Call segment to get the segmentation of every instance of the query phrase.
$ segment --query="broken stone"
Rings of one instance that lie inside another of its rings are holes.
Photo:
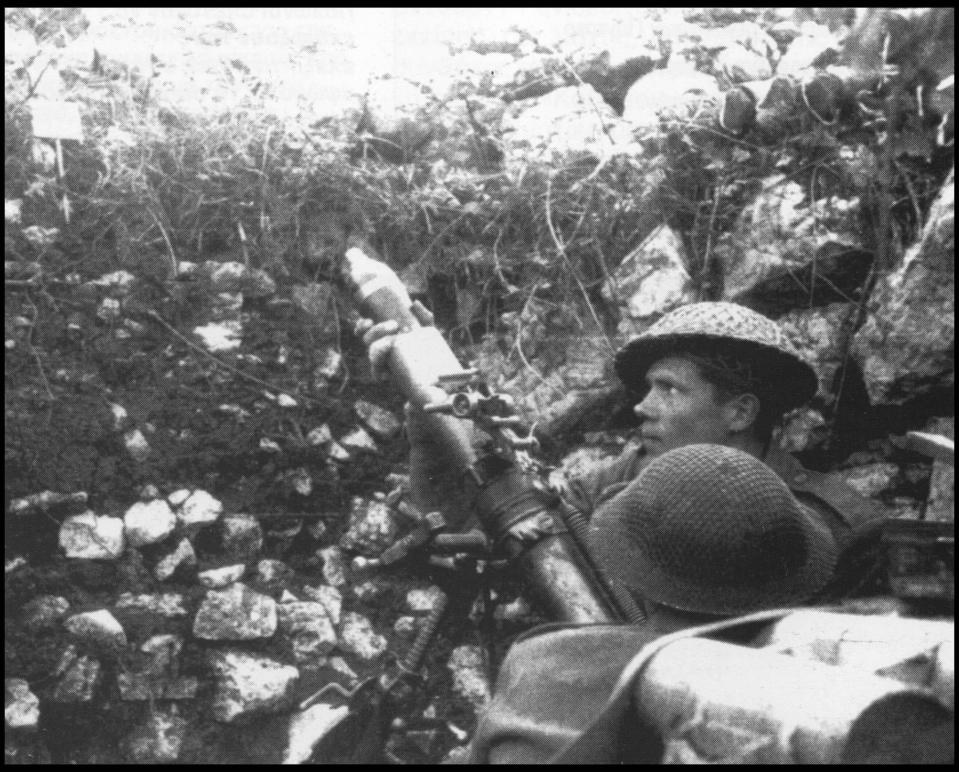
[[[317,743],[345,718],[349,715],[349,707],[345,705],[335,707],[326,703],[318,703],[303,711],[292,714],[290,718],[288,743],[283,758],[283,764],[305,764],[310,758]]]
[[[256,556],[262,548],[263,542],[263,533],[259,521],[251,515],[243,514],[233,514],[224,518],[222,524],[222,547],[230,555],[239,559],[248,559]]]
[[[178,513],[178,517],[181,523],[190,530],[197,529],[214,524],[220,516],[223,510],[222,503],[203,490],[196,490],[184,500]]]
[[[321,603],[326,610],[327,614],[335,625],[340,625],[343,598],[341,592],[334,587],[325,585],[318,586],[304,586],[302,589],[303,594],[311,600]]]
[[[9,730],[36,730],[39,720],[39,713],[40,703],[38,698],[30,689],[29,681],[17,678],[6,678],[5,683],[5,728]]]
[[[219,322],[215,322],[194,328],[193,333],[199,337],[206,349],[212,352],[224,352],[233,351],[239,348],[242,342],[243,329],[241,321],[233,320],[227,320]]]
[[[88,703],[93,699],[94,693],[99,683],[101,674],[101,666],[98,660],[86,656],[75,659],[66,669],[53,692],[52,699],[56,703],[69,704]]]
[[[279,605],[279,627],[290,638],[297,663],[310,663],[330,652],[337,644],[336,632],[323,604],[311,601],[299,601]]]
[[[170,494],[167,498],[167,500],[171,507],[178,508],[191,496],[191,491],[188,489],[180,489]]]
[[[348,451],[378,453],[379,450],[375,442],[368,432],[360,427],[358,427],[351,432],[343,436],[339,439],[339,443]]]
[[[372,557],[379,555],[396,540],[398,526],[394,513],[385,502],[376,500],[366,500],[358,496],[352,498],[347,529],[340,541],[340,545],[343,549],[357,552]]]
[[[34,598],[24,605],[22,612],[22,622],[26,630],[35,633],[53,628],[65,617],[70,606],[69,602],[63,597],[51,595],[41,595]]]
[[[149,613],[167,618],[186,616],[188,612],[184,604],[184,597],[177,593],[142,594],[124,593],[119,596],[115,605],[115,609],[128,611]]]
[[[140,489],[139,496],[141,502],[149,502],[160,498],[160,492],[156,485],[151,483],[147,483]]]
[[[151,448],[141,430],[137,428],[133,428],[124,433],[123,438],[126,449],[135,462],[142,463],[150,456]]]
[[[117,684],[121,699],[127,701],[145,701],[162,699],[173,700],[187,700],[195,698],[199,686],[197,678],[192,676],[182,676],[173,678],[157,677],[142,673],[119,672],[117,676]]]
[[[847,484],[863,496],[877,498],[883,493],[891,489],[898,478],[900,471],[898,465],[890,463],[872,463],[843,471],[843,476]]]
[[[328,585],[335,587],[341,587],[347,583],[346,574],[347,567],[340,547],[333,545],[316,551],[317,556],[323,561],[322,570],[323,576]]]
[[[75,506],[82,509],[88,499],[88,495],[84,492],[79,492],[68,494],[63,494],[50,491],[44,491],[27,497],[12,499],[7,511],[12,515],[21,516],[38,512],[45,513],[57,508]]]
[[[391,440],[398,434],[402,427],[401,422],[392,412],[364,400],[357,400],[354,404],[354,409],[357,415],[373,433],[383,440]]]
[[[375,632],[369,619],[355,612],[347,612],[344,616],[341,628],[341,640],[340,647],[344,650],[355,654],[364,661],[372,661],[381,656],[386,650],[387,642],[384,637]]]
[[[180,716],[176,705],[162,707],[156,706],[152,707],[144,722],[137,726],[125,740],[128,759],[135,763],[153,763],[160,764],[176,762],[179,758],[188,726],[187,720]]]
[[[172,634],[159,634],[151,637],[140,646],[140,651],[153,657],[146,671],[152,674],[163,674],[175,671],[177,667],[177,659],[183,647],[183,636]]]
[[[64,623],[65,628],[78,638],[106,653],[114,653],[125,648],[127,644],[127,638],[122,626],[108,610],[98,610],[74,615],[68,618]]]
[[[328,530],[328,526],[324,520],[317,519],[307,525],[307,531],[312,538],[317,541],[321,540]]]
[[[68,558],[95,559],[118,559],[125,550],[124,521],[119,518],[96,515],[89,510],[81,514],[66,518],[61,525],[59,535],[59,543]]]
[[[271,559],[260,560],[257,566],[257,571],[258,579],[265,583],[271,583],[285,580],[291,578],[293,571],[283,561]]]
[[[785,418],[777,440],[780,449],[789,453],[798,453],[812,448],[826,439],[828,431],[828,425],[820,410],[810,409],[798,409],[789,413]]]
[[[812,365],[817,374],[819,383],[818,392],[829,404],[834,400],[834,380],[847,355],[851,333],[850,324],[856,305],[848,303],[836,303],[821,307],[791,311],[777,320],[780,327],[805,361]]]
[[[294,603],[300,600],[288,590],[284,589],[281,594],[281,596],[278,601],[279,604]]]
[[[871,404],[898,404],[936,389],[952,388],[954,381],[954,283],[954,170],[948,177],[931,209],[920,239],[906,253],[898,266],[881,277],[869,300],[869,314],[865,323],[855,335],[852,352],[860,364]]]
[[[166,501],[159,499],[145,503],[141,502],[135,503],[126,512],[124,516],[124,524],[125,534],[129,545],[133,547],[139,547],[157,543],[163,540],[173,532],[176,526],[176,517]]]
[[[253,591],[239,582],[223,590],[209,590],[194,620],[193,629],[195,637],[210,640],[250,640],[270,637],[275,633],[277,625],[277,604],[272,598]]]
[[[327,451],[330,459],[343,462],[351,460],[351,455],[344,447],[334,440],[330,442]]]
[[[381,583],[371,580],[367,580],[353,585],[353,593],[357,600],[366,601],[373,601],[385,594],[387,588]]]
[[[602,292],[604,299],[620,308],[621,321],[618,330],[621,335],[630,336],[642,331],[663,314],[681,305],[694,301],[696,297],[688,270],[689,262],[685,247],[676,233],[668,225],[662,225],[655,230],[631,253],[622,260]]]
[[[280,712],[292,702],[294,690],[299,674],[297,669],[262,656],[234,650],[213,652],[210,658],[216,679],[216,687],[213,704],[213,715],[215,720],[227,723],[256,715]]]
[[[244,564],[238,564],[215,569],[209,569],[198,574],[198,580],[201,585],[208,588],[215,589],[225,587],[241,579],[245,572],[246,568]]]
[[[288,486],[297,494],[301,496],[308,496],[312,494],[313,490],[313,481],[311,475],[303,466],[289,471],[285,474],[284,478]]]
[[[466,699],[478,710],[484,708],[491,698],[491,691],[482,648],[474,645],[464,645],[455,648],[451,653],[447,666],[453,676],[453,690]]]
[[[174,551],[164,557],[159,561],[154,569],[154,575],[158,581],[164,581],[173,576],[177,569],[183,566],[195,566],[197,561],[195,552],[193,547],[189,540],[184,537],[180,542]]]
[[[443,595],[442,590],[438,587],[434,585],[424,589],[413,589],[408,592],[406,596],[406,605],[411,611],[424,613],[429,612],[434,608]]]
[[[324,444],[332,440],[332,436],[328,424],[324,424],[313,429],[307,434],[307,442],[311,445],[315,446]]]

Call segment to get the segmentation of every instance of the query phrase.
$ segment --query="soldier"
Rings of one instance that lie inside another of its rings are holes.
[[[645,608],[647,622],[639,627],[555,632],[534,636],[514,646],[503,665],[494,701],[481,720],[472,748],[473,761],[543,761],[554,757],[601,707],[620,669],[639,648],[657,636],[714,619],[761,609],[808,602],[847,590],[861,557],[854,536],[882,518],[883,512],[833,476],[808,470],[773,444],[774,429],[786,412],[807,402],[816,393],[817,377],[772,320],[732,303],[708,302],[682,306],[622,347],[615,360],[617,375],[637,398],[638,438],[616,459],[558,487],[565,502],[591,519],[592,548],[611,580],[628,588]],[[374,326],[361,324],[375,369],[381,368],[393,329],[389,322]],[[428,452],[415,455],[426,440],[422,413],[407,411],[414,460],[430,458]],[[645,758],[650,743],[640,749],[596,747],[598,762]],[[413,478],[427,479],[434,473],[412,466]]]

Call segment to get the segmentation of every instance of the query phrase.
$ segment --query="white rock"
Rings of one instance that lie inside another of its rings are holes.
[[[359,426],[357,428],[340,438],[339,443],[348,451],[362,451],[374,453],[380,452],[375,442],[368,432]]]
[[[275,633],[277,625],[277,604],[271,597],[252,591],[241,583],[236,583],[225,589],[208,591],[194,619],[193,632],[197,638],[209,640],[251,640],[270,637]]]
[[[381,656],[386,650],[387,642],[384,637],[375,632],[369,619],[355,612],[347,612],[344,616],[341,628],[341,642],[340,647],[344,650],[355,654],[364,661],[372,661]]]
[[[288,577],[292,573],[290,568],[283,561],[272,559],[265,559],[260,561],[257,566],[257,574],[260,581],[267,583],[273,582]]]
[[[223,504],[204,490],[196,490],[182,502],[178,517],[181,523],[189,529],[197,529],[214,524],[220,516],[223,510]]]
[[[213,715],[215,720],[228,723],[251,716],[279,712],[288,707],[292,699],[299,672],[295,667],[282,664],[266,657],[233,650],[214,652],[211,656],[211,663],[216,679],[216,687],[213,704]]]
[[[126,739],[125,743],[129,760],[135,763],[175,763],[179,758],[188,727],[188,721],[180,715],[176,705],[162,706],[153,706],[143,722],[136,727]]]
[[[222,520],[222,542],[223,548],[229,555],[244,559],[256,556],[262,547],[263,543],[263,532],[259,521],[253,516],[246,514],[232,514]]]
[[[283,756],[283,764],[303,764],[308,761],[316,745],[336,726],[349,715],[349,707],[345,705],[334,707],[326,703],[318,703],[303,711],[292,714],[290,718],[288,744]]]
[[[193,547],[189,540],[184,537],[180,542],[174,551],[162,558],[154,568],[154,575],[158,581],[164,581],[172,576],[180,566],[192,566],[196,564],[196,555]]]
[[[417,632],[419,628],[419,620],[415,617],[408,615],[403,615],[396,619],[393,626],[394,633],[401,638],[412,638]]]
[[[34,633],[49,629],[55,626],[63,619],[70,607],[69,602],[63,597],[51,595],[42,595],[34,598],[23,606],[21,619],[24,626],[27,630]]]
[[[101,666],[98,660],[86,656],[76,658],[72,658],[71,662],[67,665],[52,695],[52,700],[57,703],[68,704],[88,703],[92,700],[101,677]]]
[[[489,701],[491,696],[489,679],[487,675],[484,655],[481,647],[472,645],[464,645],[455,648],[451,653],[447,666],[453,675],[453,690],[471,702],[477,710],[484,708]]]
[[[335,441],[331,441],[329,444],[328,451],[329,457],[334,460],[343,462],[351,460],[351,454],[341,445]]]
[[[382,501],[367,500],[357,496],[352,498],[347,529],[339,541],[342,549],[355,551],[374,558],[395,541],[398,531],[398,525],[393,510]]]
[[[115,609],[133,612],[143,612],[171,619],[188,615],[183,595],[175,593],[141,594],[136,595],[128,592],[120,595],[115,605]]]
[[[113,427],[114,431],[118,431],[122,430],[128,419],[128,413],[124,407],[115,403],[111,403],[109,406],[113,420]]]
[[[124,521],[118,517],[98,516],[89,510],[84,513],[66,518],[61,525],[58,542],[68,558],[99,559],[118,559],[123,553],[125,548]]]
[[[238,349],[242,342],[243,329],[241,321],[231,320],[212,323],[207,325],[194,328],[193,333],[201,338],[203,344],[210,352],[226,352]]]
[[[302,588],[303,594],[311,600],[321,603],[324,607],[333,624],[339,625],[341,620],[342,605],[343,601],[342,595],[339,590],[334,587],[325,585],[313,586],[306,586]]]
[[[658,127],[661,118],[672,118],[687,119],[704,105],[718,98],[718,85],[713,77],[697,71],[695,67],[680,57],[673,55],[667,68],[655,70],[636,81],[629,89],[624,99],[623,119],[639,129],[649,129]]]
[[[166,501],[159,499],[144,503],[140,502],[133,504],[124,515],[124,526],[125,534],[128,544],[133,547],[139,547],[157,543],[168,537],[175,530],[177,519]]]
[[[151,452],[151,448],[142,432],[138,428],[133,428],[124,433],[123,437],[125,446],[129,454],[136,462],[141,463],[147,459]]]
[[[323,561],[322,573],[326,582],[334,587],[341,587],[346,584],[346,563],[344,559],[342,551],[339,547],[334,545],[316,551],[316,553]]]
[[[31,730],[36,728],[39,722],[40,704],[38,697],[31,692],[29,683],[25,680],[17,678],[7,678],[5,682],[5,728],[9,730]]]
[[[289,395],[284,393],[280,393],[277,397],[277,403],[279,407],[286,408],[297,407],[298,403],[294,398]]]
[[[278,613],[280,630],[288,636],[292,644],[294,656],[297,662],[303,664],[310,663],[327,654],[337,645],[336,632],[323,604],[313,601],[298,601],[279,605]]]
[[[171,507],[178,508],[191,496],[191,491],[188,489],[180,489],[170,494],[167,498],[167,500]]]
[[[402,428],[402,424],[394,414],[383,408],[363,400],[355,400],[354,409],[357,415],[366,425],[369,429],[382,439],[389,440],[395,437]]]
[[[64,625],[69,632],[91,645],[102,651],[109,652],[119,651],[126,647],[127,641],[124,629],[113,615],[108,610],[98,610],[74,615],[65,620]]]
[[[868,497],[877,497],[882,493],[890,488],[900,472],[898,465],[891,463],[874,463],[851,468],[843,472],[843,477],[846,483],[862,495]]]
[[[280,445],[270,438],[262,437],[259,442],[259,446],[260,450],[270,453],[279,453],[283,451]]]
[[[213,290],[217,292],[235,292],[241,290],[248,273],[246,266],[238,262],[226,262],[219,265],[211,274],[211,281]]]
[[[202,586],[213,589],[223,588],[241,579],[246,571],[245,565],[243,563],[215,569],[209,569],[198,574],[198,581]]]
[[[307,435],[307,442],[311,445],[315,446],[324,444],[333,439],[328,424],[322,424],[322,425],[311,430]]]
[[[130,272],[123,270],[119,270],[101,276],[97,279],[90,281],[89,284],[116,290],[120,294],[127,294],[137,278]]]
[[[22,199],[5,199],[5,223],[8,225],[13,225],[20,224],[21,220]]]
[[[406,596],[406,605],[411,611],[418,612],[428,612],[432,610],[442,596],[442,592],[440,588],[434,585],[424,589],[413,589],[408,592]]]
[[[283,604],[299,602],[299,599],[288,590],[284,589],[278,602],[279,604]]]

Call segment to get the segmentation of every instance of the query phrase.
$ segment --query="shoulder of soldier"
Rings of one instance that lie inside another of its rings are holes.
[[[631,440],[618,456],[594,464],[584,471],[567,479],[561,495],[585,514],[590,515],[600,503],[609,499],[628,485],[639,473],[647,462],[646,451],[638,440]]]
[[[769,452],[764,460],[787,484],[794,493],[807,500],[811,498],[827,506],[832,513],[838,518],[845,529],[855,531],[873,522],[882,520],[888,517],[888,513],[882,505],[861,495],[850,486],[837,474],[806,469],[794,456],[778,449],[774,449]]]

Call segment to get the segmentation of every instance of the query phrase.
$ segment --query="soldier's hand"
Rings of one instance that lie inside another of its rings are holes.
[[[367,318],[360,318],[355,325],[355,334],[362,337],[364,343],[367,347],[372,372],[374,379],[383,380],[388,377],[388,358],[394,344],[399,327],[397,322],[392,320],[376,323]],[[425,326],[433,326],[434,316],[420,301],[415,300],[410,308],[419,322]]]

